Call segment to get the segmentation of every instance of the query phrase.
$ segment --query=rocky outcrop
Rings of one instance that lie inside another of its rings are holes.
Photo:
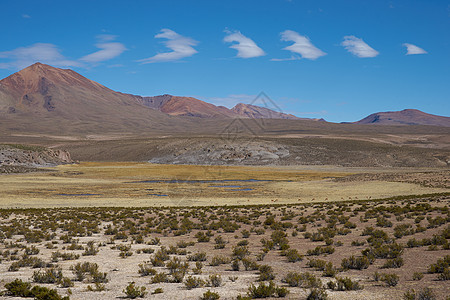
[[[14,170],[18,168],[10,168],[12,167],[31,167],[36,168],[54,166],[61,164],[74,163],[70,156],[70,153],[64,150],[55,150],[36,146],[14,145],[0,145],[0,167]]]

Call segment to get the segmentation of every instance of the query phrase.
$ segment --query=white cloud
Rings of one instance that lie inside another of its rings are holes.
[[[291,55],[291,57],[287,58],[273,58],[269,60],[271,61],[287,61],[298,60],[302,59],[300,57],[295,55]]]
[[[407,48],[407,52],[406,55],[426,54],[428,53],[428,52],[421,48],[415,45],[407,43],[404,43],[403,46],[405,46]]]
[[[281,41],[291,41],[295,43],[290,46],[283,48],[283,50],[288,50],[295,53],[300,54],[302,58],[314,60],[322,56],[326,55],[326,53],[314,46],[311,42],[308,37],[300,35],[296,31],[287,30],[281,33]],[[273,61],[290,60],[294,60],[295,58],[294,56],[289,59],[272,59]]]
[[[102,61],[109,60],[118,56],[128,49],[121,43],[115,42],[111,42],[117,37],[113,35],[100,35],[96,37],[101,41],[95,45],[96,47],[101,49],[101,50],[85,56],[79,60],[90,63],[97,63]]]
[[[72,67],[81,66],[80,62],[73,61],[66,58],[62,55],[59,48],[55,45],[47,43],[37,43],[27,47],[20,47],[10,51],[0,52],[0,59],[6,59],[10,61],[0,63],[0,68],[5,69],[22,69],[36,62],[40,62],[52,65],[58,67]]]
[[[376,57],[380,53],[374,49],[367,44],[361,39],[354,36],[346,36],[345,35],[344,40],[341,44],[343,46],[351,53],[358,57],[362,58],[371,57]]]
[[[26,19],[27,19],[31,18],[31,16],[27,14],[22,14],[22,17]]]
[[[225,36],[224,41],[229,43],[236,42],[238,43],[230,46],[231,48],[238,50],[237,57],[244,58],[250,58],[257,57],[265,55],[265,53],[255,42],[238,31],[234,32],[226,31],[228,36]]]
[[[171,52],[160,53],[148,58],[140,60],[139,61],[145,64],[145,63],[166,62],[178,60],[187,57],[189,57],[199,52],[192,47],[198,45],[198,42],[190,38],[182,36],[175,32],[169,29],[162,29],[160,34],[155,35],[155,38],[163,38],[168,40],[164,42],[166,47],[172,50]]]

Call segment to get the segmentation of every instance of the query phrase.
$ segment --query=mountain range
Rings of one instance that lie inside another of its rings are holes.
[[[40,63],[36,63],[0,81],[0,125],[10,131],[26,131],[30,129],[41,129],[45,132],[50,130],[55,132],[59,130],[76,132],[81,131],[101,131],[113,128],[116,132],[127,131],[131,128],[135,131],[156,131],[163,132],[169,128],[189,128],[203,120],[246,119],[276,119],[315,122],[325,120],[302,118],[256,105],[240,103],[230,109],[223,106],[217,106],[195,98],[167,95],[147,97],[116,92],[69,69],[61,69]],[[354,123],[359,124],[420,125],[450,126],[450,118],[432,115],[416,110],[403,110],[405,111],[376,113]]]

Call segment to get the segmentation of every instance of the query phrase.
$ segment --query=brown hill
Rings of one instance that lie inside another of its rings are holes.
[[[238,115],[225,107],[221,106],[216,106],[210,103],[208,103],[192,97],[186,97],[174,96],[165,94],[165,95],[150,97],[139,97],[145,106],[152,108],[173,116],[187,116],[204,118],[225,117],[237,117]]]
[[[359,121],[355,122],[357,124],[368,124],[391,125],[426,125],[441,126],[450,127],[450,117],[439,116],[426,113],[419,110],[413,109],[407,109],[400,111],[384,112],[374,113]]]
[[[230,110],[237,114],[241,117],[247,118],[262,119],[292,119],[290,120],[307,119],[305,118],[300,118],[295,116],[291,114],[287,114],[279,112],[263,107],[253,105],[249,104],[239,103]],[[317,120],[315,119],[308,119],[311,120]]]
[[[166,114],[144,106],[136,97],[116,92],[82,76],[72,70],[55,68],[41,63],[36,63],[0,81],[0,120],[6,124],[11,131],[36,131],[65,133],[69,132],[102,131],[107,128],[111,131],[127,131],[141,129],[141,130],[162,128],[162,124],[169,125],[173,122],[172,118]]]

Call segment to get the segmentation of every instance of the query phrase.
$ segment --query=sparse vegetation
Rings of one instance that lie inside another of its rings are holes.
[[[449,280],[450,256],[444,254],[449,247],[450,231],[448,206],[444,196],[440,196],[439,200],[411,198],[369,202],[363,201],[290,205],[188,208],[64,208],[47,210],[23,209],[0,210],[0,263],[5,271],[25,273],[32,282],[15,281],[5,287],[4,295],[27,295],[33,298],[32,290],[43,295],[58,294],[52,288],[64,288],[68,295],[73,291],[100,292],[110,296],[115,286],[108,281],[116,277],[103,272],[102,263],[108,254],[111,259],[111,272],[127,272],[113,261],[118,260],[134,271],[129,276],[149,276],[135,281],[142,285],[141,279],[154,286],[146,287],[153,294],[163,293],[168,298],[172,297],[172,290],[158,287],[158,283],[190,289],[208,287],[212,289],[199,294],[201,299],[217,299],[225,288],[235,297],[248,275],[255,276],[246,295],[241,295],[240,300],[261,297],[284,297],[290,292],[292,298],[300,298],[300,291],[307,289],[307,299],[327,299],[327,289],[340,293],[365,288],[368,293],[381,291],[387,295],[392,287],[405,289],[405,282],[413,280],[420,281],[420,286],[443,285]],[[442,296],[442,289],[423,290],[405,292],[404,299],[436,299]],[[135,298],[143,297],[148,293],[135,283],[122,283],[124,297]],[[427,266],[410,257],[423,252],[434,259]],[[33,288],[35,284],[45,284],[50,286]],[[426,276],[416,270],[425,270]],[[307,261],[301,264],[304,254]]]

